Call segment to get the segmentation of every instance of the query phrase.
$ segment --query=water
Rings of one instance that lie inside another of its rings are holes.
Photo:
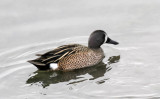
[[[70,1],[60,0],[56,1],[36,0],[1,0],[0,3],[0,58],[0,99],[61,99],[112,99],[116,98],[125,99],[156,99],[160,98],[160,78],[159,73],[160,69],[159,65],[160,53],[159,55],[160,45],[159,47],[160,37],[160,16],[160,0],[113,0],[104,0],[96,1],[90,0]],[[35,54],[45,52],[55,48],[58,46],[71,43],[78,43],[87,45],[88,37],[92,31],[98,29],[105,30],[112,39],[120,42],[120,44],[116,46],[110,45],[102,45],[106,56],[102,63],[96,66],[68,72],[49,72],[37,71],[37,68],[26,62],[28,60],[36,58]]]

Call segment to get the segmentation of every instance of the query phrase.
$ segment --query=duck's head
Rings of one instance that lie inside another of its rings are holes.
[[[102,30],[97,30],[92,33],[91,34],[89,38],[88,45],[89,48],[100,48],[101,45],[105,43],[112,44],[116,45],[119,44],[119,43],[113,40],[108,37],[107,33]]]

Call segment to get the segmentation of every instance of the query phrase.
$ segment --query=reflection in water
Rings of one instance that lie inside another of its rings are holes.
[[[103,77],[106,72],[111,70],[111,67],[106,64],[105,64],[102,62],[98,64],[98,65],[86,68],[84,68],[72,71],[65,72],[61,71],[46,71],[48,72],[44,71],[39,71],[39,70],[35,72],[34,72],[33,76],[32,76],[25,82],[28,84],[34,84],[38,83],[42,85],[44,88],[50,85],[50,84],[54,84],[62,82],[66,82],[72,80],[74,80],[79,79],[84,77],[80,77],[80,75],[84,75],[88,73],[88,74],[92,76],[92,78],[88,79],[84,78],[83,80],[71,82],[69,84],[79,83],[87,80],[92,80],[96,79],[100,77]],[[110,64],[118,62],[120,58],[120,54],[119,56],[113,56],[108,59],[108,63],[110,66]],[[98,84],[104,83],[106,81],[99,81]]]
[[[117,63],[119,61],[120,57],[120,54],[119,56],[115,56],[109,57],[108,62],[109,65],[113,63]]]

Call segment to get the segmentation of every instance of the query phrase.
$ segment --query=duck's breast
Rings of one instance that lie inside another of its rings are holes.
[[[58,66],[59,64],[59,67],[63,70],[70,70],[82,68],[92,66],[97,64],[102,61],[103,57],[104,59],[104,54],[102,49],[101,48],[97,50],[88,49],[90,50],[84,51],[80,51],[71,55],[68,56],[59,61]]]

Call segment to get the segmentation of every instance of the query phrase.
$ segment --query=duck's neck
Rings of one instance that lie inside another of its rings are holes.
[[[89,38],[88,45],[89,48],[95,49],[99,49],[100,48],[102,44],[99,42],[98,41],[98,40],[91,38]]]
[[[88,45],[89,48],[95,49],[99,49],[101,45],[100,45],[96,42],[89,42]]]
[[[93,45],[95,46],[89,45],[87,46],[91,49],[100,49],[102,47],[98,46]]]

